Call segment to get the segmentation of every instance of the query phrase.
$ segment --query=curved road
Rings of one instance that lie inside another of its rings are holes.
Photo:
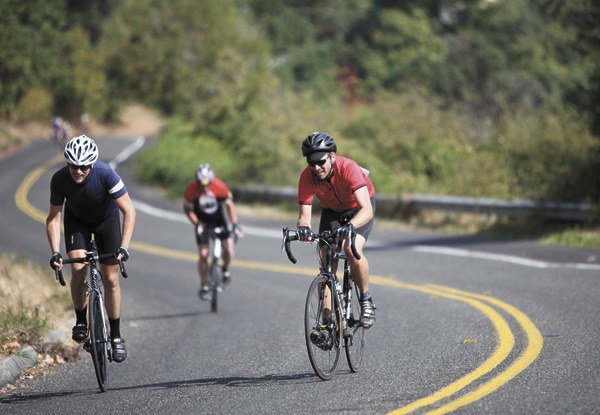
[[[499,241],[476,237],[404,232],[376,226],[367,254],[371,264],[371,290],[378,308],[377,323],[368,333],[364,368],[353,375],[343,360],[334,379],[325,383],[315,376],[306,357],[303,334],[303,309],[306,290],[317,269],[314,248],[309,244],[292,245],[299,262],[293,266],[280,251],[281,227],[294,225],[295,217],[280,221],[241,216],[247,235],[237,246],[233,285],[222,295],[219,313],[211,314],[207,304],[199,301],[192,230],[182,216],[179,204],[163,200],[158,192],[135,183],[124,151],[134,151],[136,138],[98,139],[102,159],[116,161],[138,210],[138,220],[128,264],[129,279],[123,281],[123,332],[128,341],[130,354],[125,363],[110,365],[111,390],[99,394],[89,358],[55,368],[49,375],[25,382],[24,387],[0,397],[0,413],[21,414],[109,413],[182,414],[312,414],[325,412],[355,414],[449,413],[542,414],[598,413],[600,408],[598,299],[600,295],[600,255],[599,251],[546,246],[524,241]],[[49,256],[43,222],[48,207],[50,175],[63,160],[52,142],[36,142],[0,160],[1,190],[0,249],[20,252],[44,266]],[[50,270],[40,278],[54,278]]]

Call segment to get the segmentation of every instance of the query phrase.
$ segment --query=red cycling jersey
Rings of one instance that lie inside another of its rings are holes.
[[[184,196],[187,202],[193,204],[194,211],[200,220],[206,223],[220,223],[224,221],[224,215],[222,202],[232,198],[230,191],[224,182],[220,178],[216,178],[206,187],[201,186],[197,181],[190,183],[184,192]]]
[[[371,199],[375,196],[375,190],[372,182],[363,169],[354,161],[348,158],[340,156],[336,156],[333,173],[327,180],[320,180],[314,175],[310,166],[307,166],[303,171],[300,176],[298,187],[298,199],[300,204],[305,205],[312,205],[315,196],[320,200],[321,207],[341,212],[359,207],[353,192],[366,185]]]

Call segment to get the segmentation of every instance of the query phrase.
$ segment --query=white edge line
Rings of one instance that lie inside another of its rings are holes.
[[[132,200],[136,209],[149,215],[183,223],[189,223],[189,221],[184,214],[158,208],[137,200]],[[243,229],[245,233],[251,234],[256,236],[260,236],[274,238],[281,238],[282,235],[281,231],[270,230],[244,225]]]
[[[454,248],[435,246],[418,245],[411,248],[412,250],[424,253],[432,253],[457,257],[472,258],[494,261],[509,263],[540,269],[567,268],[585,270],[600,270],[600,265],[596,264],[574,263],[553,263],[542,261],[529,259],[510,255],[498,254]]]
[[[145,136],[139,136],[134,142],[127,147],[120,153],[111,160],[108,164],[114,169],[116,169],[117,165],[124,161],[140,149],[142,148],[145,142]]]

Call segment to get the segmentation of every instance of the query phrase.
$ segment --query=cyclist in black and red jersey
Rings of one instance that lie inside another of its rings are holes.
[[[186,215],[195,228],[196,240],[199,254],[198,269],[201,286],[198,294],[202,300],[210,299],[209,292],[208,279],[209,235],[204,230],[208,228],[223,227],[224,232],[219,235],[222,242],[223,282],[227,285],[231,280],[231,275],[229,267],[234,255],[233,233],[242,234],[238,226],[238,219],[236,207],[233,201],[232,195],[224,181],[218,178],[210,164],[203,163],[198,166],[196,173],[196,180],[189,184],[184,193],[183,208]],[[227,225],[230,220],[232,229]]]
[[[127,353],[124,340],[121,336],[120,329],[121,294],[119,282],[119,259],[126,261],[129,257],[128,249],[134,228],[136,213],[126,188],[121,179],[113,169],[105,163],[98,160],[98,149],[96,143],[84,134],[70,140],[65,146],[64,155],[68,164],[55,172],[51,180],[50,208],[46,223],[46,231],[52,254],[50,264],[53,269],[62,269],[62,257],[59,251],[61,234],[60,225],[64,207],[64,228],[66,251],[70,258],[83,257],[93,234],[100,254],[115,252],[115,257],[99,261],[104,286],[107,311],[111,333],[112,353],[113,361],[120,362],[125,360]],[[78,342],[84,342],[87,334],[86,273],[86,264],[72,263],[71,293],[76,315],[76,323],[72,331],[72,339]],[[119,212],[123,213],[123,224],[121,229]]]
[[[344,238],[351,228],[356,234],[355,246],[361,259],[357,260],[347,247],[347,255],[349,259],[352,276],[361,292],[361,322],[365,328],[370,328],[375,323],[375,308],[369,290],[369,264],[363,252],[364,246],[373,227],[374,221],[375,204],[374,200],[375,190],[372,182],[368,176],[368,172],[351,159],[337,155],[337,147],[333,138],[325,132],[314,132],[304,139],[301,146],[302,154],[307,160],[308,165],[301,173],[298,186],[299,215],[297,223],[299,240],[308,241],[311,233],[312,204],[315,196],[319,199],[322,208],[319,227],[319,233],[324,231],[338,229],[338,234]],[[340,227],[343,218],[348,218],[350,222]]]

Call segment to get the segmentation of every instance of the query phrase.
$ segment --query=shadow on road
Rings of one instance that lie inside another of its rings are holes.
[[[123,387],[109,388],[109,391],[123,391],[141,389],[169,389],[200,386],[214,385],[236,387],[242,387],[263,386],[270,383],[279,385],[283,382],[300,383],[305,380],[312,382],[322,382],[313,372],[290,375],[268,375],[253,377],[234,376],[232,377],[216,377],[200,379],[181,380],[153,383]],[[45,393],[35,393],[27,394],[17,393],[0,398],[0,404],[12,404],[22,402],[26,402],[56,398],[61,398],[67,396],[96,394],[102,392],[96,388],[91,389],[72,391],[60,391]]]
[[[236,376],[228,377],[218,377],[173,381],[156,383],[118,388],[114,388],[114,390],[149,389],[165,389],[187,387],[195,386],[218,385],[234,387],[246,387],[260,385],[262,386],[269,383],[278,384],[284,382],[299,383],[299,381],[306,380],[318,382],[322,382],[313,372],[307,373],[288,375],[268,375],[253,377]]]

